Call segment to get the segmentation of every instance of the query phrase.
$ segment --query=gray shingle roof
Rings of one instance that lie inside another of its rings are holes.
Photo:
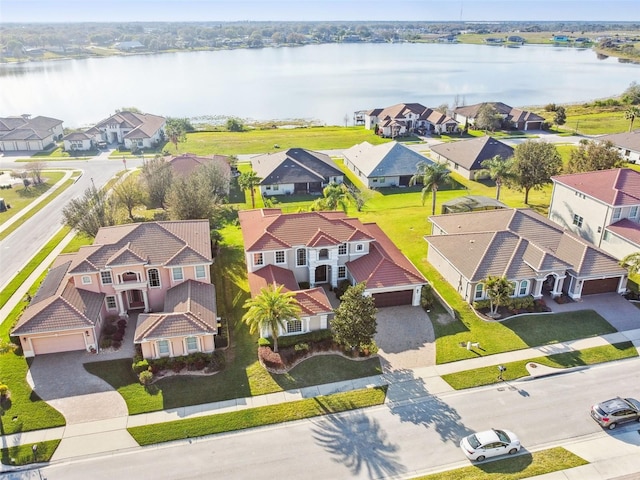
[[[504,161],[512,157],[514,150],[511,146],[505,144],[496,139],[489,136],[485,136],[467,140],[444,143],[430,147],[432,151],[457,164],[468,170],[475,170],[482,169],[482,162],[495,156],[500,156]]]
[[[350,162],[354,164],[362,173],[368,177],[401,176],[414,175],[417,171],[417,164],[423,162],[432,165],[433,161],[417,152],[416,152],[397,142],[391,142],[375,146],[372,145],[367,142],[363,142],[348,149],[343,152],[344,157]]]
[[[285,151],[257,156],[251,159],[252,168],[262,180],[261,185],[267,185],[314,182],[329,182],[329,177],[338,176],[343,176],[343,172],[339,170],[333,161],[328,155],[321,153],[299,148],[292,148]]]

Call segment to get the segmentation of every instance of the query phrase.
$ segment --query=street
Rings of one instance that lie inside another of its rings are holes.
[[[469,465],[458,447],[459,439],[470,432],[494,427],[511,429],[518,434],[526,452],[565,444],[578,438],[603,436],[614,438],[617,445],[628,447],[630,433],[638,429],[638,424],[622,426],[612,432],[602,430],[589,416],[589,408],[595,402],[619,395],[640,398],[640,359],[635,358],[556,376],[434,396],[425,390],[423,398],[396,406],[390,405],[274,426],[144,448],[50,465],[40,470],[41,477],[50,480],[111,479],[115,475],[124,475],[128,478],[187,479],[216,477],[228,479],[242,479],[260,475],[271,477],[287,472],[288,477],[313,479],[340,478],[376,479],[381,478],[409,478],[432,471]],[[14,479],[31,477],[16,472],[7,478]],[[640,436],[632,442],[640,455]]]

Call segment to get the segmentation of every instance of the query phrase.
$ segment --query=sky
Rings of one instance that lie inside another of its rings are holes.
[[[414,21],[640,21],[640,0],[109,0],[105,2],[94,0],[0,0],[0,24],[14,22],[83,22],[87,21],[104,22],[159,21],[379,21],[383,20]]]

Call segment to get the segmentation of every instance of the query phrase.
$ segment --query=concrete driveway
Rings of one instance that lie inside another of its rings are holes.
[[[379,354],[385,373],[395,371],[435,365],[435,336],[432,324],[427,314],[421,307],[403,306],[379,308],[377,319],[377,332],[375,340],[379,348]]]

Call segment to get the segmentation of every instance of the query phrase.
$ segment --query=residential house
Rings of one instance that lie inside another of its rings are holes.
[[[439,134],[456,132],[459,124],[453,119],[441,112],[424,106],[418,103],[401,103],[390,107],[374,109],[366,112],[364,118],[365,128],[370,129],[378,128],[378,132],[382,137],[395,138],[399,136],[405,136],[414,133],[434,133]]]
[[[397,305],[420,305],[421,289],[427,281],[375,223],[364,224],[342,212],[308,212],[284,215],[280,209],[259,209],[238,212],[243,237],[246,262],[253,295],[257,294],[260,286],[270,283],[283,284],[288,291],[302,291],[301,284],[307,284],[312,290],[323,285],[334,287],[346,280],[353,284],[364,282],[366,286],[365,294],[373,297],[378,307]],[[303,290],[323,306],[317,306],[321,310],[328,305],[319,291]],[[313,323],[308,321],[309,328],[324,328],[322,318]]]
[[[496,156],[500,157],[505,161],[513,156],[514,149],[510,146],[490,136],[484,136],[466,140],[439,144],[431,147],[431,151],[436,161],[446,164],[454,171],[466,178],[472,180],[487,177],[481,162]]]
[[[625,293],[628,275],[615,258],[546,218],[529,209],[499,209],[429,217],[433,226],[432,235],[424,237],[429,246],[427,259],[468,303],[488,298],[484,281],[489,276],[506,277],[512,284],[512,297],[530,296],[539,300],[545,292],[555,298],[563,293],[576,300],[585,295],[609,292]]]
[[[614,169],[573,174],[552,177],[553,187],[549,212],[549,218],[564,228],[568,229],[620,260],[626,255],[640,251],[640,172],[625,168]]]
[[[205,165],[215,165],[219,175],[224,178],[228,186],[232,173],[229,157],[222,155],[198,156],[191,153],[186,153],[176,156],[169,156],[164,159],[170,164],[173,174],[177,176],[187,176],[192,174]],[[225,192],[216,192],[228,195],[228,190]]]
[[[475,211],[508,208],[506,205],[496,199],[484,196],[474,195],[469,195],[465,196],[457,197],[442,204],[441,211],[443,214]]]
[[[83,132],[72,132],[72,133],[65,135],[63,139],[64,150],[68,152],[81,151],[89,151],[96,148],[96,144],[92,136]]]
[[[458,122],[466,126],[470,126],[474,124],[481,107],[488,103],[503,117],[503,124],[517,130],[543,130],[544,118],[534,113],[514,108],[501,102],[484,102],[472,105],[457,107],[453,112],[453,118]]]
[[[32,152],[43,151],[54,145],[56,140],[60,140],[63,136],[63,121],[49,117],[39,116],[32,118],[28,115],[24,115],[13,117],[0,117],[0,151],[6,152],[15,151],[28,151]]]
[[[102,140],[108,143],[116,143],[122,145],[126,148],[151,149],[157,147],[165,138],[165,131],[166,119],[160,116],[127,111],[123,111],[115,114],[93,126],[101,132]]]
[[[369,188],[389,187],[408,186],[411,177],[417,173],[417,165],[422,162],[432,165],[433,161],[396,141],[374,146],[367,142],[361,143],[343,151],[344,162],[345,166],[355,173],[359,180]]]
[[[166,312],[161,320],[142,315],[136,337],[139,343],[156,342],[143,348],[144,353],[153,356],[168,354],[177,355],[184,351],[172,344],[182,341],[192,350],[194,342],[204,351],[209,351],[214,332],[210,318],[215,314],[215,299],[209,272],[212,261],[209,222],[204,220],[139,223],[100,228],[92,245],[82,246],[77,253],[61,255],[57,258],[38,291],[12,331],[12,335],[19,337],[25,356],[30,357],[41,354],[77,350],[97,351],[99,347],[100,334],[108,316],[118,316],[127,318],[129,313]],[[187,328],[188,321],[180,318],[191,314],[192,329]],[[158,332],[167,332],[161,339]]]
[[[262,179],[259,186],[263,196],[298,194],[321,194],[324,187],[331,183],[342,183],[344,178],[343,173],[328,155],[300,148],[291,148],[285,151],[255,156],[251,158],[251,164],[258,177]]]
[[[626,162],[640,164],[640,129],[629,132],[599,136],[596,140],[600,141],[610,141],[617,149]]]

